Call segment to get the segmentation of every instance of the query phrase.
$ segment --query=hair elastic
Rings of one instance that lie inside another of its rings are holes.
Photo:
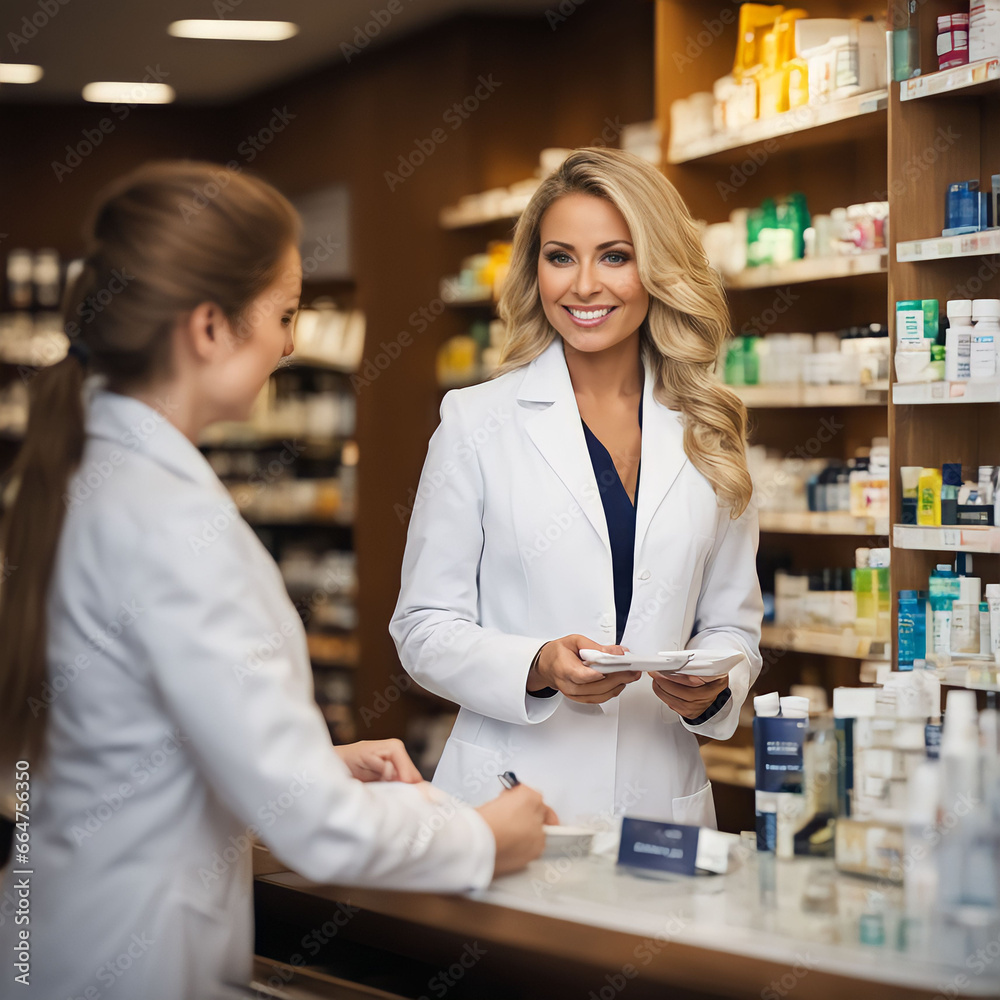
[[[82,367],[87,367],[89,363],[91,355],[91,350],[82,340],[74,340],[70,345],[68,352],[68,356],[76,357]]]

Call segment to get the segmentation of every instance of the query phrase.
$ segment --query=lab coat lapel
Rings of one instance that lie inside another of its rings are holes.
[[[687,460],[683,445],[683,428],[679,413],[669,409],[653,397],[654,373],[647,362],[645,376],[643,404],[643,422],[641,446],[641,468],[636,510],[635,552],[637,557],[654,515]]]
[[[600,538],[610,557],[611,548],[606,519],[584,434],[581,418],[563,352],[561,339],[556,337],[546,350],[527,366],[527,370],[518,392],[518,400],[550,404],[527,418],[525,425],[528,434],[546,461],[569,490]]]

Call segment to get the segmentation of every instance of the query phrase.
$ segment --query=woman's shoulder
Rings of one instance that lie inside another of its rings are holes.
[[[496,377],[471,385],[449,390],[444,396],[441,406],[441,415],[442,421],[449,418],[474,420],[488,414],[492,408],[509,403],[513,404],[517,397],[517,392],[527,370],[527,365]]]

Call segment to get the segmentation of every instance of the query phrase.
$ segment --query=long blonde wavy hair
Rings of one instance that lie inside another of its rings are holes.
[[[516,225],[510,269],[499,300],[499,313],[506,327],[497,376],[524,366],[539,356],[558,334],[546,318],[539,295],[538,276],[541,218],[552,203],[570,193],[586,193],[606,199],[620,211],[630,230],[640,280],[650,296],[650,309],[640,328],[640,349],[655,375],[654,395],[662,404],[681,413],[684,429],[683,446],[690,461],[708,479],[721,503],[731,508],[731,517],[739,517],[751,502],[752,484],[746,461],[747,412],[738,395],[719,381],[714,368],[731,330],[728,309],[719,275],[709,266],[696,226],[676,189],[653,165],[623,150],[584,147],[570,154],[559,169],[542,183]]]

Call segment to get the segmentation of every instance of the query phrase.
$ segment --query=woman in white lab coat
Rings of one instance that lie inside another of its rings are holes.
[[[475,804],[489,795],[491,776],[507,768],[541,790],[563,822],[609,823],[621,813],[714,827],[714,806],[696,736],[728,739],[760,666],[759,643],[762,606],[755,564],[758,531],[745,455],[746,409],[713,372],[729,330],[728,312],[718,277],[707,264],[695,226],[673,186],[652,166],[621,150],[577,150],[540,187],[516,227],[510,271],[499,304],[506,331],[497,378],[446,394],[413,505],[398,601],[390,628],[404,667],[422,686],[462,706],[434,778],[437,785]],[[577,654],[582,647],[621,652],[621,645],[644,655],[667,649],[731,649],[745,656],[728,674],[709,681],[622,673],[605,675],[586,666]]]
[[[95,218],[91,250],[66,309],[71,355],[33,378],[34,398],[4,538],[7,575],[0,612],[0,756],[4,782],[15,778],[20,814],[13,859],[0,894],[0,975],[16,994],[43,998],[115,996],[172,1000],[228,996],[251,977],[251,842],[258,837],[286,864],[312,879],[402,888],[460,890],[484,886],[499,871],[520,866],[541,851],[545,810],[538,794],[526,788],[507,792],[477,813],[423,784],[398,740],[334,748],[314,698],[305,633],[279,572],[194,443],[206,425],[221,419],[244,419],[275,365],[292,350],[291,326],[302,288],[297,216],[277,190],[248,176],[203,163],[150,164],[124,179],[106,196]]]

